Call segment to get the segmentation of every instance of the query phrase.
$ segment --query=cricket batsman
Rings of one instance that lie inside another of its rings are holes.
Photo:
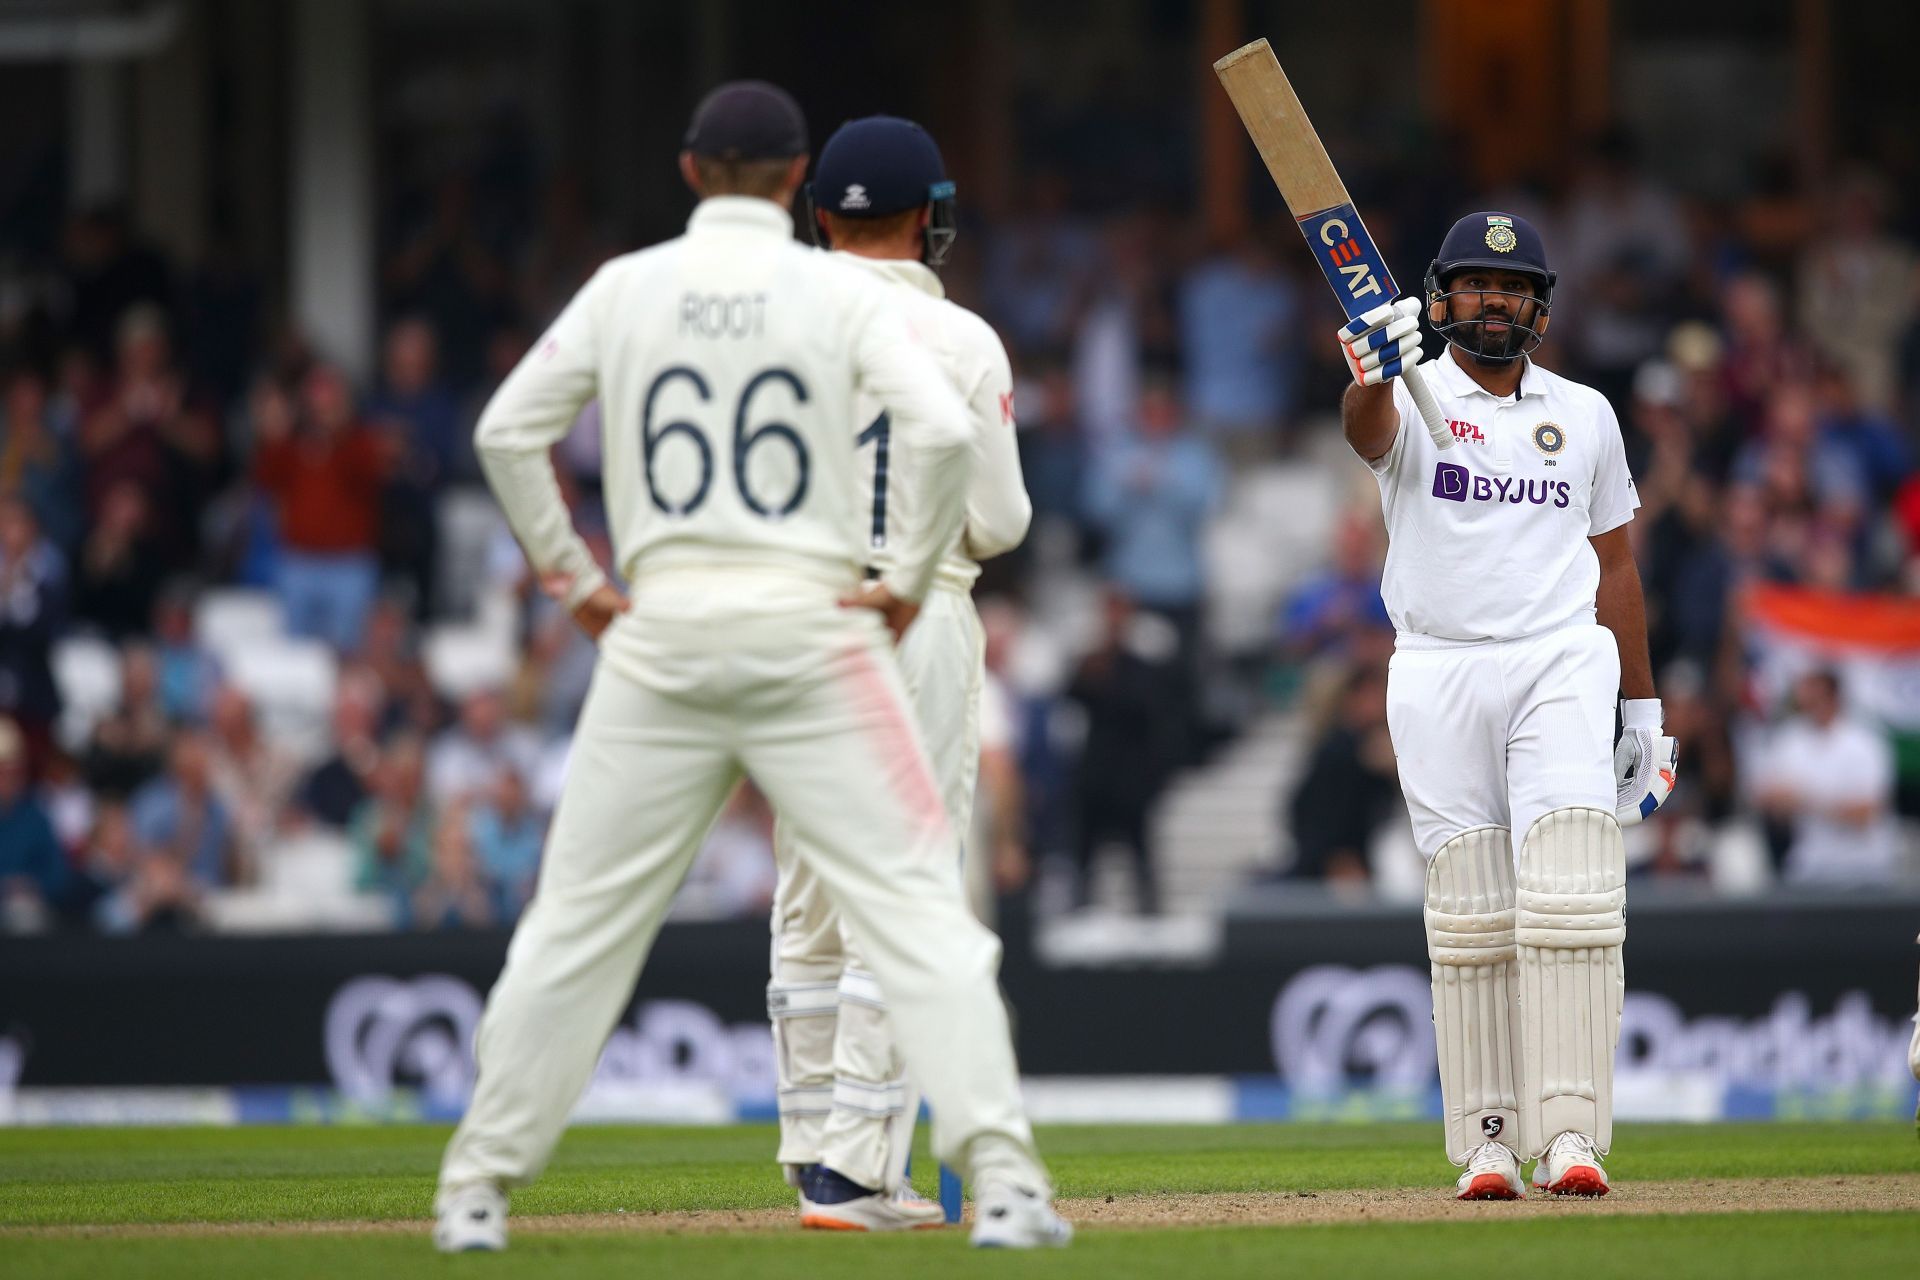
[[[790,96],[763,82],[733,82],[704,99],[687,134],[680,172],[701,199],[682,237],[603,265],[497,391],[475,431],[487,477],[532,565],[600,648],[535,891],[478,1028],[476,1092],[440,1168],[435,1244],[447,1252],[505,1246],[507,1189],[539,1174],[588,1080],[675,893],[720,807],[743,775],[750,776],[805,841],[801,855],[862,944],[862,958],[888,996],[890,1020],[908,1068],[935,1106],[934,1150],[975,1182],[976,1246],[1065,1245],[1072,1228],[1056,1215],[1020,1097],[1005,1011],[995,985],[999,943],[970,913],[953,867],[954,837],[890,647],[918,609],[964,521],[973,436],[965,406],[881,283],[842,260],[795,243],[788,207],[806,172],[806,124]],[[605,494],[625,597],[600,572],[563,506],[548,452],[596,395],[603,408]],[[867,400],[882,407],[903,463],[896,489],[907,510],[889,569],[863,586],[870,550],[853,420]]]
[[[947,300],[937,272],[955,238],[954,190],[933,137],[909,120],[876,115],[845,124],[824,144],[806,202],[815,237],[850,267],[875,280],[924,343],[966,406],[973,464],[964,524],[943,550],[923,607],[897,650],[902,673],[954,839],[946,854],[946,870],[959,883],[965,834],[970,827],[980,748],[979,705],[984,677],[984,635],[970,595],[982,559],[1010,550],[1024,538],[1031,516],[1014,434],[1011,367],[1003,344],[985,320]],[[781,1141],[777,1159],[799,1191],[803,1227],[885,1232],[941,1224],[942,1207],[914,1195],[906,1170],[920,1097],[906,1073],[890,1024],[888,995],[812,867],[808,838],[783,819],[775,835],[779,874],[768,1007],[775,1035]],[[911,512],[899,483],[913,463],[893,452],[891,417],[877,399],[862,395],[852,422],[860,447],[860,507],[868,515],[868,566],[884,581],[894,571]]]
[[[1555,281],[1539,233],[1521,216],[1483,211],[1457,221],[1425,276],[1426,316],[1448,345],[1426,376],[1456,442],[1441,453],[1396,374],[1422,360],[1418,300],[1387,303],[1337,331],[1354,380],[1341,406],[1345,437],[1377,478],[1389,541],[1382,594],[1398,636],[1389,671],[1387,718],[1417,844],[1428,863],[1425,912],[1447,1148],[1461,1199],[1520,1199],[1522,1161],[1538,1160],[1532,1183],[1551,1194],[1597,1196],[1609,1190],[1601,1159],[1611,1147],[1613,1065],[1622,1006],[1625,866],[1620,827],[1650,817],[1673,790],[1676,756],[1651,675],[1640,581],[1625,527],[1638,505],[1615,412],[1600,393],[1544,370],[1528,357],[1547,331]],[[1613,738],[1616,694],[1624,733]]]

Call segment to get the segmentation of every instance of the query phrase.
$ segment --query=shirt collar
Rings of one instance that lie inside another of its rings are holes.
[[[1434,373],[1448,394],[1457,397],[1479,395],[1495,398],[1470,376],[1460,364],[1457,348],[1449,344],[1444,359],[1433,362]],[[1545,371],[1536,367],[1528,356],[1522,356],[1523,369],[1518,391],[1520,397],[1545,397],[1548,393]]]
[[[877,259],[837,250],[834,256],[891,281],[905,284],[940,300],[945,297],[944,287],[938,275],[930,268],[917,260],[897,259]]]
[[[770,232],[791,239],[793,235],[793,221],[787,210],[771,201],[754,197],[723,195],[704,198],[696,207],[688,222],[688,232],[705,231],[722,228]]]

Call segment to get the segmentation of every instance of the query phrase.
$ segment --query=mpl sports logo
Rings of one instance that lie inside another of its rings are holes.
[[[1551,505],[1556,508],[1568,508],[1571,498],[1569,481],[1531,480],[1520,477],[1488,477],[1476,475],[1463,466],[1450,463],[1437,463],[1432,491],[1434,497],[1453,502],[1501,503],[1511,505]]]

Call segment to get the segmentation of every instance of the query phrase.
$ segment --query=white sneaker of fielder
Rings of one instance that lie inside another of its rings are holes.
[[[1525,1188],[1519,1159],[1509,1147],[1497,1141],[1486,1141],[1471,1152],[1465,1169],[1456,1182],[1456,1198],[1460,1200],[1516,1200],[1524,1197]]]
[[[803,1192],[800,1201],[803,1227],[813,1229],[878,1232],[939,1228],[945,1225],[944,1211],[940,1205],[921,1198],[909,1187],[904,1187],[889,1196],[882,1192],[837,1203],[821,1204],[810,1201]]]
[[[1535,1186],[1552,1194],[1595,1197],[1606,1195],[1610,1188],[1608,1180],[1593,1142],[1587,1135],[1569,1131],[1555,1137],[1536,1165],[1533,1180]]]
[[[437,1221],[433,1234],[434,1245],[440,1252],[501,1251],[507,1244],[507,1197],[497,1186],[488,1182],[475,1182],[448,1189],[436,1198]]]
[[[1048,1200],[1028,1190],[996,1182],[983,1186],[975,1196],[975,1221],[971,1236],[971,1245],[984,1248],[1016,1248],[1065,1247],[1073,1238],[1073,1226],[1055,1212]]]

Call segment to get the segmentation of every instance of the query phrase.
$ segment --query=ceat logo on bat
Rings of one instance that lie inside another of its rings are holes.
[[[1328,266],[1324,269],[1329,278],[1353,303],[1369,297],[1386,298],[1387,290],[1374,267],[1375,254],[1369,242],[1354,233],[1360,224],[1357,214],[1348,206],[1333,211],[1318,224],[1317,237]]]

